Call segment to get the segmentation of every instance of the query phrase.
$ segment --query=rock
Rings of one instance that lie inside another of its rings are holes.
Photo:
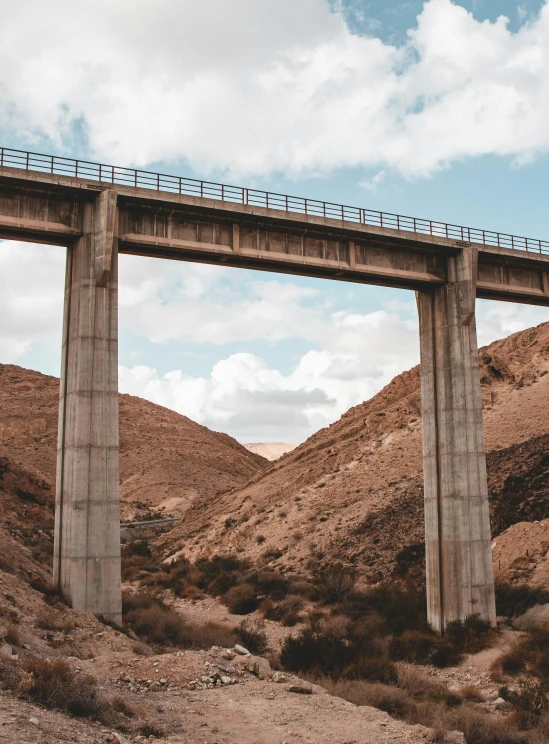
[[[463,733],[458,731],[451,731],[446,733],[444,737],[444,744],[467,744],[465,737]]]
[[[519,617],[513,621],[513,626],[521,630],[525,630],[534,625],[549,623],[549,603],[545,604],[536,604]]]
[[[29,719],[29,723],[34,724],[32,725],[38,726],[40,722],[38,721],[40,720],[35,717],[32,717]]]
[[[221,657],[226,660],[231,660],[235,658],[235,653],[232,649],[227,649],[222,652]]]
[[[7,635],[8,633],[8,629],[4,626],[0,625],[0,639],[4,639]]]
[[[250,653],[247,649],[242,646],[238,644],[234,645],[234,650],[237,654],[245,656],[250,655]]]
[[[0,658],[4,658],[11,659],[12,657],[12,646],[6,643],[2,643],[0,646]]]
[[[277,683],[284,683],[288,681],[289,681],[289,676],[281,672],[277,672],[273,675],[272,680]]]
[[[161,690],[161,684],[157,681],[155,681],[150,684],[149,689],[152,692],[156,692]]]
[[[109,744],[129,744],[129,743],[128,739],[127,739],[120,734],[116,732],[113,732],[108,740]]]
[[[313,692],[312,687],[308,685],[302,684],[293,684],[288,689],[289,692],[301,694],[312,694]]]
[[[222,675],[221,678],[221,684],[224,685],[234,684],[237,681],[230,677],[231,676]]]
[[[244,661],[243,665],[245,669],[256,676],[260,679],[269,679],[272,675],[272,670],[268,661],[263,658],[250,655]]]
[[[500,697],[499,697],[494,701],[495,709],[502,712],[506,712],[508,711],[512,708],[511,704]]]

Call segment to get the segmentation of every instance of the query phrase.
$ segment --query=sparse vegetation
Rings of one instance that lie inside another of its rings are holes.
[[[180,614],[152,593],[142,591],[134,593],[123,593],[123,621],[125,626],[130,629],[147,642],[161,647],[174,647],[204,649],[216,645],[233,646],[235,641],[235,636],[231,631],[221,624],[210,622],[199,624],[189,622]]]
[[[512,647],[503,655],[499,658],[493,666],[493,671],[502,672],[509,675],[514,675],[526,671],[535,676],[543,686],[545,692],[549,692],[549,624],[530,627],[526,632],[524,636],[514,643]]]
[[[27,657],[20,665],[16,661],[0,660],[0,686],[9,690],[18,697],[34,701],[47,708],[65,711],[71,715],[112,724],[116,711],[106,697],[101,694],[94,679],[86,675],[75,675],[64,660],[50,660],[35,656]]]
[[[234,632],[237,638],[242,645],[253,654],[264,654],[267,650],[267,636],[264,627],[265,625],[264,621],[258,619],[254,620],[247,618],[236,628]]]
[[[532,587],[527,582],[511,583],[500,578],[495,581],[496,603],[496,614],[511,618],[517,617],[525,612],[536,604],[540,604],[549,603],[549,591],[540,587]]]

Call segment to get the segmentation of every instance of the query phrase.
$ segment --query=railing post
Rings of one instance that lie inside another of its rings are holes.
[[[383,228],[383,213],[381,212],[379,212],[380,218],[380,227]]]
[[[307,200],[306,198],[304,199],[305,215],[309,214],[308,213],[308,207]]]
[[[78,177],[78,168],[79,162],[77,159],[75,162],[75,177]]]
[[[400,231],[400,218],[398,214],[397,217],[397,230]]]
[[[26,170],[29,170],[29,154],[27,151],[26,156]]]

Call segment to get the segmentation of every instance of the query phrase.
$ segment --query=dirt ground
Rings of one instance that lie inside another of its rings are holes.
[[[341,699],[328,695],[322,688],[304,683],[294,676],[284,675],[281,683],[268,679],[262,680],[247,672],[234,684],[211,689],[189,690],[184,687],[186,681],[205,673],[210,673],[211,655],[197,652],[186,652],[176,656],[171,654],[151,657],[133,662],[122,654],[96,657],[94,661],[71,661],[73,665],[87,672],[93,668],[103,690],[113,693],[123,690],[127,700],[146,719],[163,728],[166,736],[161,740],[181,744],[385,744],[393,743],[414,744],[431,740],[431,732],[423,727],[406,725],[373,708],[356,706]],[[124,736],[103,726],[79,722],[60,713],[51,712],[0,693],[0,740],[17,744],[53,744],[57,741],[91,743],[107,742],[144,741],[144,736]],[[171,690],[130,692],[127,683],[119,682],[119,677],[158,678],[161,673],[176,688]],[[290,691],[294,685],[310,690],[311,694]]]

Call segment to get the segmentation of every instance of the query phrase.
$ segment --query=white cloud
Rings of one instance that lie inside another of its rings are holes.
[[[40,344],[50,353],[60,357],[65,259],[65,251],[61,248],[0,240],[0,360],[6,363],[16,363],[33,345]]]
[[[331,12],[328,0],[204,0],[101,0],[74,2],[67,0],[22,0],[3,7],[0,41],[0,124],[27,137],[48,137],[60,148],[76,120],[85,123],[94,157],[129,164],[186,158],[198,170],[224,169],[234,176],[262,175],[278,170],[288,173],[323,172],[345,165],[395,169],[408,176],[427,176],[453,161],[485,154],[507,155],[522,163],[549,148],[549,7],[546,3],[538,16],[511,34],[506,19],[481,22],[449,0],[428,0],[403,48],[382,43],[379,39],[351,34],[339,12]]]
[[[549,321],[549,308],[495,301],[479,300],[476,308],[478,341],[480,346],[488,344],[495,340],[540,324]]]

